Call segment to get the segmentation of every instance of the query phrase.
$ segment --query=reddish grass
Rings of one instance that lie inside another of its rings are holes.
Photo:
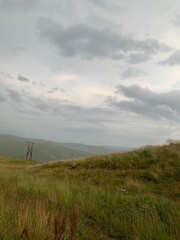
[[[59,228],[60,217],[60,213],[59,213],[55,215],[54,220],[54,240],[59,240],[60,239]]]
[[[54,218],[54,240],[63,240],[65,235],[66,225],[66,217],[67,216],[63,217],[62,221],[60,221],[60,213],[57,213]]]
[[[77,218],[76,213],[76,209],[74,208],[71,222],[70,231],[70,238],[69,236],[70,240],[73,240],[75,234],[76,222]]]
[[[25,226],[21,233],[20,238],[21,238],[25,237],[29,239],[29,237],[28,232],[26,227]]]
[[[64,216],[61,221],[61,214],[58,212],[54,217],[54,223],[53,221],[54,231],[54,240],[64,240],[65,236],[67,222],[67,218],[68,217]],[[74,208],[70,225],[69,239],[72,240],[74,239],[76,226],[76,222],[77,218],[76,213],[76,209]],[[24,227],[24,228],[21,233],[20,237],[21,239],[24,238],[29,239],[29,235],[28,232],[27,227]],[[50,212],[47,216],[47,228],[51,227],[50,226],[51,217]]]

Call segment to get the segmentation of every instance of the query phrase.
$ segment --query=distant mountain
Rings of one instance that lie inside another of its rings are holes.
[[[33,149],[33,159],[42,162],[46,162],[65,159],[73,159],[90,156],[93,155],[101,154],[105,154],[117,152],[128,151],[132,150],[132,148],[113,147],[109,146],[94,146],[82,144],[72,143],[58,143],[46,140],[36,139],[28,139],[20,137],[1,134],[0,135],[0,155],[3,156],[12,156],[24,159],[26,155],[27,149],[27,141],[33,142],[35,143]]]
[[[106,146],[95,146],[82,144],[74,143],[61,143],[61,145],[65,146],[72,149],[83,151],[90,153],[94,155],[95,154],[105,154],[117,152],[128,151],[129,151],[133,149],[129,147],[122,147]]]

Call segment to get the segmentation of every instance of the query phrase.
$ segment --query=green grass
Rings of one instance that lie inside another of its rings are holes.
[[[77,216],[74,240],[105,240],[109,239],[126,240],[180,240],[180,235],[180,143],[157,147],[147,147],[128,153],[115,154],[92,157],[83,160],[58,162],[46,164],[39,164],[34,161],[29,161],[0,157],[0,239],[14,240],[20,239],[24,228],[28,234],[24,234],[23,239],[54,240],[54,218],[58,212],[61,214],[61,221],[66,215],[66,228],[64,236],[64,240],[69,239],[69,234],[72,223],[72,215],[75,208]]]

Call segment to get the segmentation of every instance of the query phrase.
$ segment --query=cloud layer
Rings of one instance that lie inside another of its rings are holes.
[[[59,54],[65,57],[71,57],[78,56],[86,59],[103,58],[108,58],[118,60],[124,57],[124,54],[129,54],[129,60],[131,63],[135,63],[144,61],[149,60],[150,56],[158,54],[160,52],[169,51],[170,49],[168,46],[154,39],[138,40],[126,35],[120,33],[118,34],[108,29],[100,29],[93,27],[85,25],[80,24],[67,27],[66,28],[50,19],[45,18],[41,18],[38,23],[38,27],[39,35],[47,40],[57,48],[59,52]]]
[[[90,0],[86,1],[82,0],[0,0],[0,98],[0,132],[35,138],[45,138],[58,141],[71,141],[96,144],[109,144],[127,146],[138,146],[142,144],[150,144],[163,142],[168,138],[178,138],[180,133],[179,120],[180,116],[179,67],[180,62],[179,19],[179,0],[173,0],[155,1],[136,0],[136,3],[129,0]]]
[[[117,88],[117,93],[122,93],[124,96],[128,98],[128,100],[119,100],[116,98],[110,100],[111,105],[118,107],[120,110],[124,110],[128,112],[133,112],[140,115],[150,117],[154,119],[158,118],[162,118],[179,121],[180,115],[180,107],[179,103],[180,99],[180,90],[176,90],[168,92],[162,93],[157,93],[147,88],[144,88],[138,85],[125,86],[121,85]]]

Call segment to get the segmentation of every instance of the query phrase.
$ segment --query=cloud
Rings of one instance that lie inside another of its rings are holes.
[[[150,55],[148,55],[145,53],[132,53],[130,54],[129,54],[128,58],[128,62],[132,64],[137,64],[145,62],[151,59]]]
[[[70,119],[73,118],[75,122],[78,118],[78,121],[83,121],[88,122],[89,120],[87,119],[97,119],[99,115],[100,116],[107,112],[102,108],[98,108],[82,107],[78,105],[73,104],[66,101],[52,102],[45,98],[39,99],[41,98],[32,98],[28,100],[30,100],[31,108],[32,106],[32,111],[34,111],[34,114],[37,110],[40,113],[46,114],[48,117],[49,113],[51,116],[61,116],[61,118],[66,118]]]
[[[107,58],[117,60],[123,58],[125,54],[133,54],[129,56],[129,61],[143,61],[148,60],[151,55],[155,55],[160,52],[169,51],[170,48],[166,45],[154,39],[138,40],[135,39],[130,36],[124,35],[120,33],[119,34],[108,29],[100,29],[89,26],[86,26],[82,24],[78,24],[73,26],[66,27],[66,28],[55,22],[51,19],[45,18],[40,18],[37,25],[39,37],[40,36],[48,41],[58,49],[59,54],[65,57],[73,57],[77,56],[86,59],[103,58]]]
[[[5,100],[5,98],[1,96],[0,97],[0,102],[6,101]]]
[[[19,74],[17,74],[19,75],[15,77],[8,73],[2,72],[1,73],[2,75],[10,79],[16,79],[22,82],[28,82],[31,80],[27,78]]]
[[[62,73],[54,74],[56,75],[52,78],[55,80],[59,82],[59,81],[64,82],[70,82],[80,80],[80,76],[78,76],[78,75],[66,72]]]
[[[111,105],[125,111],[134,113],[139,114],[143,116],[150,117],[154,119],[159,118],[163,119],[161,118],[172,120],[179,120],[180,116],[180,104],[179,106],[180,98],[180,91],[178,90],[171,91],[163,93],[158,93],[154,92],[147,88],[144,88],[138,85],[132,85],[127,87],[127,86],[120,85],[117,89],[118,94],[122,93],[122,94],[129,99],[125,100],[118,100],[118,98],[111,99],[109,100]]]
[[[13,56],[17,56],[18,54],[22,52],[26,52],[27,50],[27,48],[18,46],[17,47],[13,47],[11,50],[11,52]]]
[[[62,88],[55,87],[53,88],[47,92],[51,94],[55,92],[59,92],[64,93],[64,89]]]
[[[22,101],[22,96],[18,91],[10,89],[6,89],[6,90],[8,93],[8,95],[9,97],[12,102],[21,103]]]
[[[34,103],[33,102],[33,107],[34,107],[39,110],[43,112],[47,112],[46,113],[50,112],[50,109],[53,110],[48,106],[49,105],[40,99],[38,98],[34,99],[32,99]]]
[[[53,98],[49,97],[38,97],[28,93],[25,90],[21,89],[13,89],[7,88],[6,91],[6,101],[12,108],[16,110],[16,112],[22,113],[30,115],[44,116],[61,117],[62,119],[67,118],[75,120],[88,122],[89,120],[87,119],[97,119],[99,115],[100,116],[104,116],[103,115],[107,116],[109,113],[109,109],[108,111],[104,109],[99,107],[95,108],[91,107],[82,107],[66,100],[54,100]],[[54,88],[51,90],[63,92],[62,91],[64,90],[59,88]]]
[[[119,6],[119,2],[111,0],[112,1],[106,0],[90,0],[89,2],[93,3],[95,7],[99,7],[103,9],[104,10],[109,10],[107,11],[112,10],[114,14],[114,12],[115,12],[119,12],[118,13],[123,10],[125,9],[120,5]]]
[[[18,10],[24,10],[28,11],[35,8],[37,5],[37,3],[41,0],[30,0],[32,1],[26,0],[1,0],[0,3],[0,9],[13,10],[11,11]]]
[[[144,118],[139,118],[139,116],[131,113],[134,111],[134,107],[130,110],[124,105],[123,111],[119,111],[115,108],[101,107],[82,107],[71,103],[60,101],[54,101],[50,98],[46,97],[36,97],[32,95],[28,95],[23,89],[7,89],[6,92],[8,95],[7,100],[7,104],[1,104],[1,110],[6,112],[6,120],[4,117],[2,128],[9,132],[9,126],[15,126],[14,131],[18,134],[24,134],[29,137],[39,137],[48,139],[51,138],[58,141],[71,141],[95,144],[112,144],[133,145],[143,144],[154,141],[158,142],[169,137],[169,131],[163,125],[161,121],[156,121],[156,115],[150,117],[155,119],[154,121],[150,121]],[[124,88],[127,96],[138,99],[138,97],[131,94],[134,89],[128,89],[127,92]],[[136,109],[136,113],[143,115],[142,114],[146,106]],[[148,116],[149,109],[147,109],[146,113]],[[131,135],[131,142],[128,136],[131,134]],[[118,88],[118,93],[120,93],[120,88]],[[137,134],[139,142],[137,144]],[[114,102],[112,106],[116,106]],[[60,134],[62,138],[58,138]],[[143,139],[145,135],[147,139]],[[11,117],[13,114],[13,121]],[[166,121],[162,122],[166,124]]]
[[[159,62],[159,64],[164,65],[169,65],[173,66],[176,65],[180,65],[180,50],[177,50],[171,54],[168,58],[164,60]]]
[[[14,79],[16,78],[11,75],[11,74],[3,72],[2,70],[1,73],[1,74],[10,79]]]
[[[180,26],[180,14],[179,13],[175,13],[174,15],[173,22],[175,25]]]
[[[121,77],[124,79],[129,78],[133,78],[138,77],[144,75],[145,75],[147,74],[138,68],[133,67],[129,67],[124,71],[122,72]]]
[[[31,81],[27,78],[21,75],[20,76],[19,74],[17,79],[20,81],[24,82],[28,82]]]

